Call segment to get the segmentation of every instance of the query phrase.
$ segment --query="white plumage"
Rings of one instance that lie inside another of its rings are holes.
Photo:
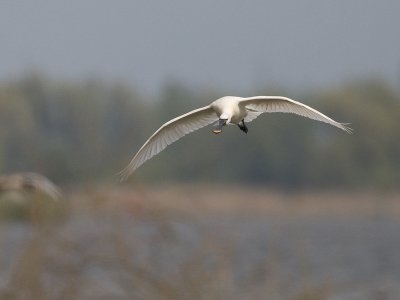
[[[314,109],[297,101],[285,97],[277,96],[259,96],[243,98],[242,97],[226,96],[213,102],[209,105],[192,111],[171,120],[162,125],[145,143],[139,150],[127,166],[121,173],[122,179],[126,179],[130,175],[145,162],[160,152],[172,143],[189,133],[211,124],[217,122],[216,127],[213,131],[215,133],[220,133],[225,125],[235,124],[239,126],[241,130],[247,133],[247,128],[244,122],[250,122],[263,113],[275,112],[292,113],[329,124],[351,133],[351,129],[346,124],[337,122]]]
[[[52,182],[47,178],[42,175],[35,173],[29,172],[24,173],[18,173],[7,175],[0,176],[0,192],[12,190],[16,191],[25,192],[38,192],[44,195],[46,195],[55,200],[62,199],[62,194],[58,187]]]

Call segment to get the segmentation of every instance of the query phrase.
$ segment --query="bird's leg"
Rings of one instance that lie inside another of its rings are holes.
[[[245,124],[244,119],[238,124],[238,126],[240,129],[241,130],[247,134],[248,132],[248,128]]]

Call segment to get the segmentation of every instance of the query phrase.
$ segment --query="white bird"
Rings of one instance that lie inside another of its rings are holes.
[[[27,192],[38,192],[44,195],[46,195],[55,200],[62,199],[62,194],[58,187],[52,182],[47,178],[42,175],[35,173],[29,172],[24,173],[18,173],[7,175],[0,176],[0,193],[4,191],[10,191],[8,190]]]
[[[346,126],[347,124],[337,122],[316,110],[302,103],[285,97],[277,96],[259,96],[243,98],[244,97],[226,96],[216,100],[209,105],[189,112],[173,119],[162,125],[145,143],[139,150],[130,162],[127,167],[120,172],[123,181],[145,162],[163,150],[169,145],[189,133],[211,124],[216,123],[213,132],[216,134],[221,133],[224,125],[236,125],[247,134],[248,129],[245,123],[250,122],[263,113],[277,112],[288,113],[292,113],[329,124],[351,133],[352,129]]]

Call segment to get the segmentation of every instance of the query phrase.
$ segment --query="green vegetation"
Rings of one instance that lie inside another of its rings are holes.
[[[378,187],[383,189],[395,188],[400,180],[400,128],[398,124],[400,113],[400,94],[379,81],[363,81],[325,91],[313,91],[307,94],[293,95],[283,92],[279,94],[297,99],[310,105],[339,121],[352,123],[354,134],[348,135],[324,124],[291,115],[273,114],[255,120],[250,126],[249,134],[245,135],[234,127],[227,128],[222,135],[214,136],[207,128],[188,136],[170,147],[139,170],[137,175],[144,181],[199,181],[252,183],[292,188]],[[0,84],[0,169],[3,173],[28,170],[43,173],[58,183],[91,182],[110,178],[125,166],[131,157],[151,134],[164,122],[191,109],[204,105],[225,94],[203,90],[192,90],[177,84],[169,84],[157,100],[144,97],[125,85],[97,81],[75,82],[58,82],[36,75],[32,75],[25,78]],[[251,94],[272,94],[266,90]]]

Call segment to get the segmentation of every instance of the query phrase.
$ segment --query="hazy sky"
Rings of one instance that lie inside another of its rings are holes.
[[[44,1],[0,0],[0,79],[17,76],[28,70],[39,70],[56,77],[81,78],[92,76],[103,78],[122,79],[147,92],[157,92],[167,79],[179,80],[195,86],[209,86],[226,90],[227,94],[242,91],[248,92],[257,87],[275,84],[292,88],[302,88],[328,86],[354,78],[380,76],[394,84],[400,80],[400,0],[333,0],[223,1],[213,0],[191,1],[131,1],[92,0]]]

